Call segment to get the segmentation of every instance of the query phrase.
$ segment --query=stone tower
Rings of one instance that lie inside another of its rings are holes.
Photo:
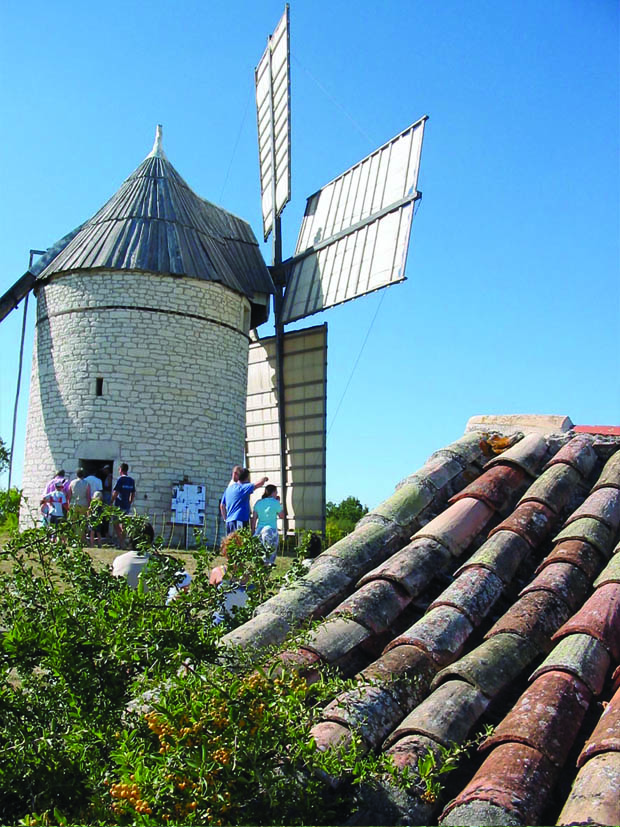
[[[36,276],[37,313],[23,477],[27,505],[21,516],[22,527],[30,524],[45,485],[59,467],[73,476],[80,465],[95,473],[108,463],[116,474],[119,462],[127,462],[137,487],[135,507],[160,523],[170,519],[172,485],[184,479],[206,486],[206,534],[213,536],[219,497],[229,478],[231,466],[243,461],[249,331],[267,319],[270,293],[275,289],[248,223],[197,196],[173,168],[162,150],[159,126],[153,150],[96,215],[52,247],[38,264]]]

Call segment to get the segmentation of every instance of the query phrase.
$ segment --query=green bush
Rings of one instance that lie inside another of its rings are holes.
[[[0,529],[7,531],[14,531],[17,527],[22,493],[20,489],[12,488],[8,490],[0,490]]]
[[[0,575],[0,675],[0,824],[320,824],[346,820],[354,803],[349,783],[332,790],[329,777],[346,775],[353,782],[372,770],[372,759],[361,759],[357,741],[347,751],[320,753],[309,734],[325,702],[346,686],[337,677],[326,677],[309,687],[299,675],[274,666],[274,652],[261,665],[247,662],[242,654],[222,649],[219,637],[246,617],[251,606],[215,625],[212,618],[221,609],[226,590],[209,585],[207,573],[218,550],[195,550],[196,573],[190,589],[166,606],[166,596],[181,567],[178,561],[153,551],[137,591],[95,566],[78,541],[80,526],[62,523],[55,539],[49,529],[35,528],[12,536],[0,553],[4,570]],[[248,534],[242,534],[228,545],[229,578],[248,577],[253,584],[252,605],[263,600],[280,585],[262,559],[263,551]],[[128,534],[142,535],[140,517],[127,523]]]

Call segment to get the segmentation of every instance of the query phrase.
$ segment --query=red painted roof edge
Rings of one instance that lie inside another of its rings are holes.
[[[620,426],[587,425],[577,425],[572,428],[572,430],[577,433],[584,433],[604,435],[615,436],[620,436]]]

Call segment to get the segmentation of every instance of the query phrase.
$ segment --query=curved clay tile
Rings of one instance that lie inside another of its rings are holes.
[[[403,539],[402,530],[391,523],[386,524],[369,522],[355,527],[354,531],[340,540],[323,552],[312,567],[311,572],[318,568],[319,564],[330,558],[336,559],[344,572],[351,576],[353,582],[357,580],[368,570],[378,565],[403,546],[407,542],[407,538]]]
[[[280,674],[284,671],[289,672],[293,671],[304,677],[308,684],[316,683],[320,676],[320,668],[323,663],[322,659],[315,653],[305,650],[297,650],[295,651],[283,651],[276,654],[274,661],[274,665],[281,667],[274,670],[274,674]]]
[[[442,544],[456,557],[460,556],[477,536],[482,531],[493,516],[493,510],[483,503],[468,497],[453,504],[415,533],[411,539],[417,539],[423,537],[430,538]]]
[[[508,513],[516,502],[519,496],[528,486],[530,479],[529,475],[521,468],[509,465],[497,465],[485,471],[479,477],[450,499],[448,503],[453,503],[461,499],[468,497],[480,500],[497,512],[503,515]]]
[[[620,488],[620,450],[617,450],[608,460],[603,469],[592,491],[594,491],[607,486],[618,488]]]
[[[570,617],[570,610],[564,601],[560,599],[550,592],[542,591],[536,591],[523,596],[498,620],[485,636],[487,638],[506,632],[520,635],[534,643],[541,652],[549,652],[553,647],[551,640],[552,634]]]
[[[484,467],[484,471],[498,464],[509,464],[514,465],[524,470],[533,478],[537,477],[542,463],[548,455],[548,446],[544,437],[533,433],[528,435],[498,456],[490,460]]]
[[[612,752],[596,756],[586,763],[577,775],[570,793],[557,821],[559,825],[620,825],[620,753]]]
[[[453,679],[463,680],[480,690],[489,698],[494,698],[504,689],[518,679],[525,669],[529,667],[539,653],[539,649],[529,640],[520,636],[508,633],[502,633],[485,640],[476,648],[449,666],[438,672],[430,686],[433,691],[444,682]]]
[[[519,596],[541,590],[551,592],[564,601],[570,610],[574,611],[582,605],[590,590],[590,581],[582,571],[571,563],[557,562],[548,565],[521,591]]]
[[[423,735],[447,747],[452,743],[462,743],[485,711],[490,701],[482,692],[464,681],[452,680],[443,684],[406,716],[386,740],[384,749],[390,746],[404,736],[414,734]]]
[[[303,648],[315,653],[321,657],[326,663],[334,663],[360,646],[372,636],[372,632],[353,620],[335,617],[324,622],[311,632],[308,639],[304,641]]]
[[[596,490],[588,496],[581,506],[574,511],[564,525],[568,525],[578,519],[585,517],[598,519],[615,532],[620,524],[620,488],[605,487]]]
[[[569,563],[581,569],[589,580],[593,580],[603,568],[605,557],[597,548],[586,542],[577,540],[566,540],[557,544],[552,551],[542,562],[536,570],[536,575],[546,567],[558,562]]]
[[[383,687],[371,684],[362,684],[350,690],[341,693],[321,711],[321,720],[336,722],[344,726],[361,736],[366,746],[370,749],[378,747],[401,719],[405,713],[391,694]]]
[[[610,656],[604,645],[588,634],[572,634],[559,642],[552,651],[531,676],[530,680],[535,680],[542,674],[552,671],[565,671],[575,676],[585,683],[595,696],[600,694],[604,685],[606,674],[610,664]]]
[[[408,710],[420,703],[427,694],[432,680],[437,671],[437,665],[428,653],[415,646],[401,645],[384,653],[360,673],[360,679],[366,682],[378,684],[386,688],[404,710]]]
[[[316,748],[320,751],[339,748],[346,749],[352,742],[352,735],[349,729],[342,724],[331,721],[321,721],[311,729],[311,736],[314,740]]]
[[[620,824],[620,752],[608,752],[603,755],[598,755],[582,767],[578,772],[567,800],[558,819],[557,823],[562,825],[577,824],[615,825]]]
[[[617,666],[612,675],[612,691],[617,692],[620,687],[620,666]]]
[[[620,555],[614,554],[600,574],[594,582],[594,587],[598,588],[609,583],[620,583]]]
[[[429,611],[438,606],[452,606],[458,609],[466,615],[474,627],[479,625],[503,592],[504,585],[501,579],[487,569],[479,567],[471,567],[462,572],[447,589],[446,589],[432,602],[427,611]]]
[[[437,808],[437,803],[424,800],[416,789],[406,789],[392,780],[390,776],[383,775],[366,789],[362,784],[361,797],[364,805],[369,804],[365,809],[364,820],[357,823],[374,825],[385,824],[400,824],[423,825],[433,823],[432,816]],[[434,755],[437,763],[441,764],[441,753],[439,745],[434,741],[421,735],[404,736],[387,751],[397,769],[406,770],[414,777],[418,774],[418,761],[425,758],[430,751]]]
[[[448,490],[462,474],[467,464],[454,457],[444,456],[429,459],[422,468],[407,477],[397,484],[396,490],[410,483],[430,485],[434,492]]]
[[[455,458],[465,466],[476,465],[481,468],[485,461],[485,456],[480,433],[469,432],[465,434],[456,441],[433,453],[429,458],[429,462],[434,459],[446,457],[451,458]]]
[[[350,591],[350,578],[343,572],[335,568],[329,569],[330,579],[324,576],[325,569],[321,570],[313,568],[309,573],[271,597],[257,608],[256,614],[260,615],[265,613],[279,616],[290,623],[298,623],[308,618],[319,618],[336,606]]]
[[[521,563],[530,552],[530,546],[523,538],[511,531],[500,531],[487,539],[480,547],[455,573],[457,577],[463,572],[472,567],[481,567],[493,572],[497,576],[506,584],[510,583],[517,569]]]
[[[416,480],[412,479],[397,489],[394,494],[374,509],[362,519],[361,524],[368,522],[374,517],[378,516],[401,526],[407,530],[411,531],[415,520],[426,507],[432,502],[436,492],[424,478]]]
[[[290,623],[280,616],[272,613],[263,613],[252,618],[246,623],[223,636],[222,644],[236,647],[257,649],[278,644],[285,640],[292,627]]]
[[[552,531],[557,520],[557,515],[546,506],[538,502],[528,502],[517,506],[510,516],[489,532],[489,537],[494,536],[497,532],[507,530],[512,531],[525,539],[531,547],[535,548],[543,542]]]
[[[616,662],[620,661],[620,583],[612,582],[598,587],[578,612],[573,615],[553,636],[553,640],[559,640],[569,635],[580,634],[589,635],[602,643],[610,653]]]
[[[375,580],[389,580],[397,583],[405,589],[413,598],[425,589],[433,578],[451,562],[452,556],[444,546],[428,538],[422,538],[411,542],[393,555],[386,561],[362,577],[358,584],[358,587]]]
[[[584,478],[588,477],[596,465],[597,460],[597,456],[592,444],[594,440],[592,436],[587,434],[582,434],[572,438],[567,444],[563,446],[547,464],[543,470],[545,470],[553,465],[560,463],[565,463],[576,469],[581,475]]]
[[[391,625],[411,602],[411,596],[397,585],[385,580],[375,580],[364,585],[337,606],[327,618],[345,614],[350,615],[354,620],[377,634],[388,629]]]
[[[563,463],[549,467],[530,486],[521,498],[518,504],[534,501],[542,503],[556,513],[560,513],[573,498],[575,491],[581,484],[581,476],[575,469]]]
[[[391,642],[386,649],[386,652],[402,644],[417,646],[428,652],[438,665],[443,666],[457,658],[474,628],[465,615],[458,610],[448,606],[443,606],[432,610]]]
[[[607,752],[620,752],[620,690],[618,690],[606,707],[592,734],[585,745],[577,761],[577,767],[582,766],[595,755]]]
[[[439,823],[453,825],[480,824],[464,818],[465,812],[460,808],[474,801],[485,801],[495,805],[505,818],[489,823],[535,825],[540,823],[540,817],[557,778],[558,770],[548,759],[535,749],[521,744],[510,743],[500,745],[492,751],[471,780],[462,791],[445,809]],[[517,821],[505,821],[506,815],[512,815]]]
[[[611,530],[603,523],[597,519],[591,518],[583,517],[565,526],[556,537],[552,538],[554,543],[560,542],[566,540],[578,540],[588,542],[595,547],[608,558],[610,554],[613,537]]]
[[[563,672],[554,671],[542,675],[529,686],[511,710],[481,746],[482,751],[502,743],[512,742],[524,744],[536,749],[558,767],[563,766],[587,711],[592,695],[587,686],[574,676]]]

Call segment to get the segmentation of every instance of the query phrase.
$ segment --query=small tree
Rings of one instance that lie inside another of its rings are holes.
[[[10,456],[10,452],[1,437],[0,440],[0,473],[2,473],[8,468]]]
[[[353,496],[349,496],[337,504],[331,501],[327,503],[326,510],[326,533],[327,547],[341,539],[352,531],[357,523],[368,511],[368,507],[361,504],[360,500]]]

